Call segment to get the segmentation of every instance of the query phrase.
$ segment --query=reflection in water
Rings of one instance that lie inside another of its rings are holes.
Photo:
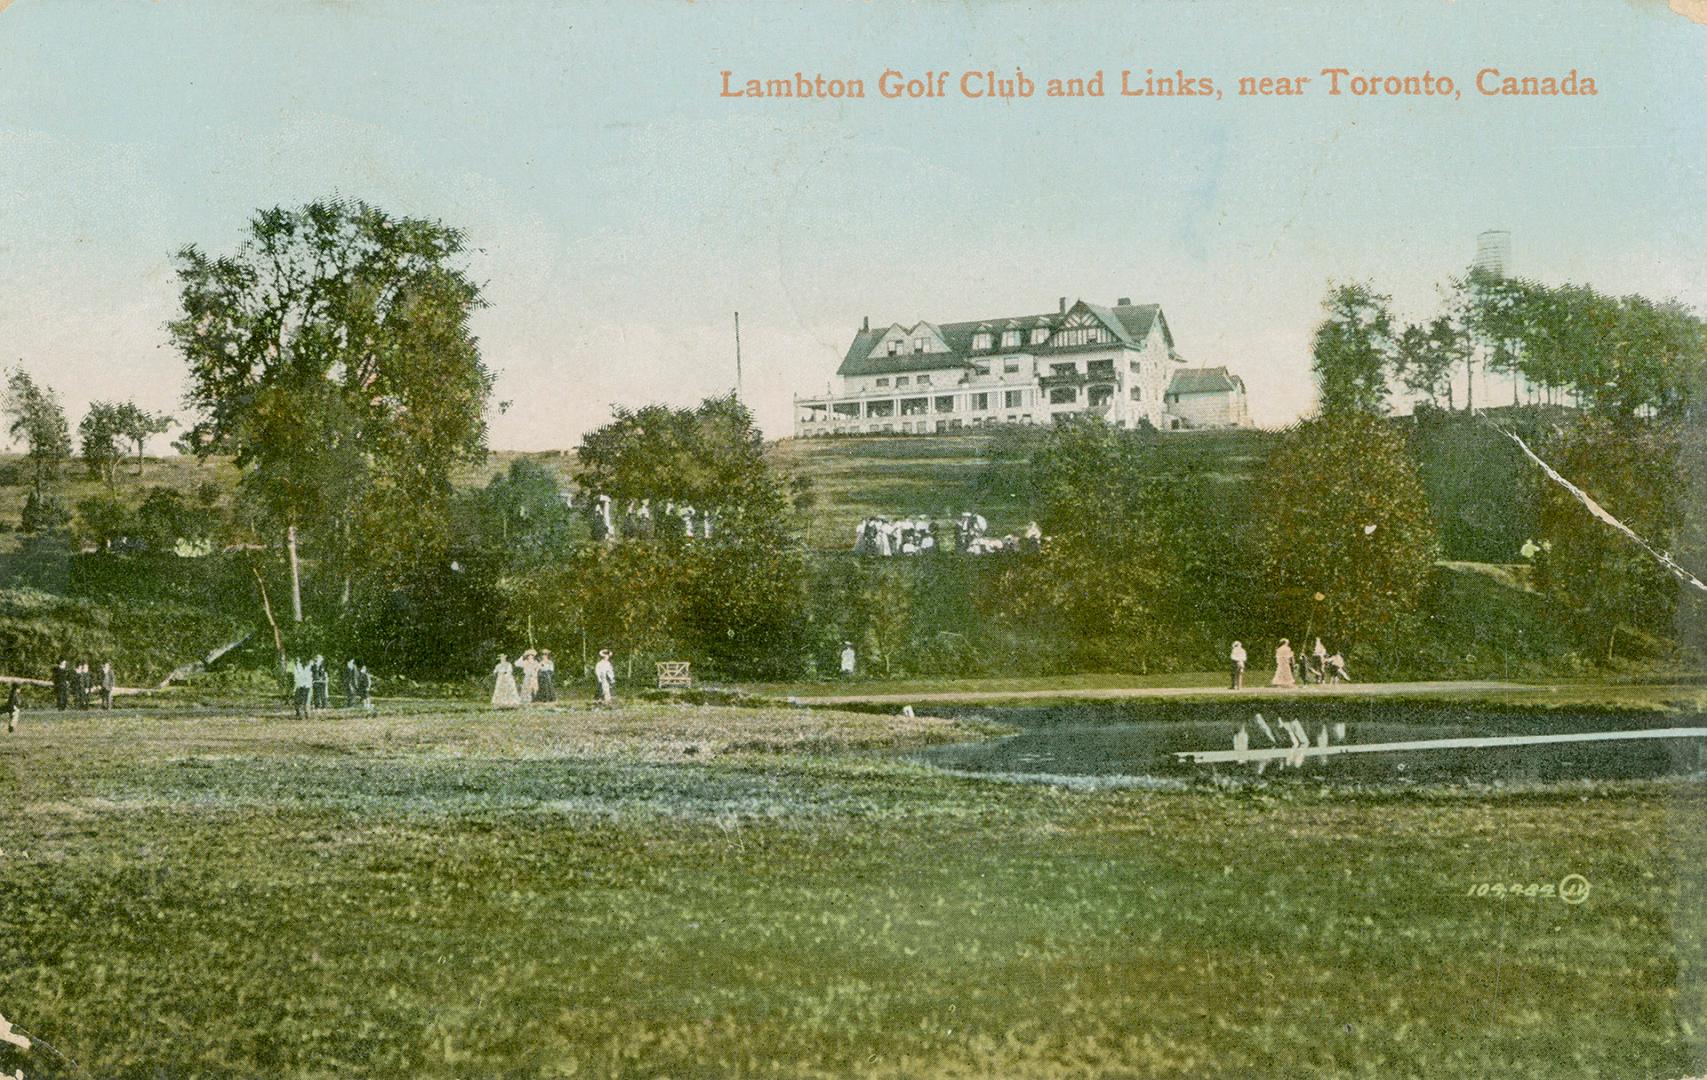
[[[1078,776],[1254,776],[1252,764],[1193,765],[1175,760],[1179,751],[1257,749],[1632,729],[1702,725],[1703,717],[1656,713],[1563,712],[1548,710],[1469,710],[1463,707],[1401,706],[1348,708],[1339,703],[1311,703],[1259,718],[1253,709],[1221,704],[1169,707],[1159,719],[1136,719],[1146,711],[1123,705],[1078,705],[1057,709],[984,709],[959,711],[1026,728],[1021,734],[992,742],[931,748],[914,756],[942,767],[971,772],[1043,774]],[[1316,781],[1372,782],[1537,781],[1640,778],[1700,771],[1707,767],[1707,738],[1594,742],[1297,757],[1290,768],[1268,767],[1267,777],[1303,776]]]

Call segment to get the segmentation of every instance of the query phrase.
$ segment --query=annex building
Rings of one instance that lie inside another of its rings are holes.
[[[813,397],[795,396],[796,437],[867,433],[936,433],[1004,423],[1051,424],[1067,416],[1095,415],[1124,428],[1146,422],[1161,430],[1250,426],[1244,381],[1223,367],[1189,368],[1178,352],[1159,304],[1132,304],[1127,297],[1108,307],[1061,298],[1054,313],[951,323],[921,322],[873,329],[866,318],[838,367],[839,392]]]

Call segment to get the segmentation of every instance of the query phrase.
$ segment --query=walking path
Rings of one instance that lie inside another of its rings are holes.
[[[1254,686],[1239,690],[1211,687],[1092,688],[1071,689],[939,691],[907,694],[887,693],[795,696],[789,701],[804,705],[959,703],[972,704],[1018,700],[1103,700],[1201,698],[1229,700],[1282,698],[1289,699],[1332,697],[1368,697],[1545,691],[1550,687],[1492,681],[1468,680],[1317,685],[1289,688]]]

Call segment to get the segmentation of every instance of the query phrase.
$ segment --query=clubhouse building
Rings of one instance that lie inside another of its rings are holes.
[[[926,322],[875,329],[865,319],[837,371],[840,393],[794,399],[796,437],[867,433],[935,433],[1009,423],[1048,424],[1069,416],[1095,415],[1123,428],[1147,423],[1161,430],[1250,426],[1244,383],[1225,368],[1186,367],[1158,304],[1133,304],[1125,297],[1110,308],[1061,298],[1055,313],[938,324]]]

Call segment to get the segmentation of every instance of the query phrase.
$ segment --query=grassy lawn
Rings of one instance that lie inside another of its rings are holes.
[[[1288,785],[1240,791],[1073,790],[946,777],[877,751],[981,734],[964,724],[839,713],[671,706],[498,715],[457,704],[345,721],[154,715],[60,719],[33,713],[0,751],[0,1014],[41,1041],[28,1054],[0,1044],[0,1072],[31,1076],[1086,1076],[1091,1075],[1682,1076],[1706,1067],[1707,792],[1683,782],[1496,791],[1352,792]],[[1586,903],[1466,896],[1476,882],[1552,883],[1574,871],[1593,883]]]

